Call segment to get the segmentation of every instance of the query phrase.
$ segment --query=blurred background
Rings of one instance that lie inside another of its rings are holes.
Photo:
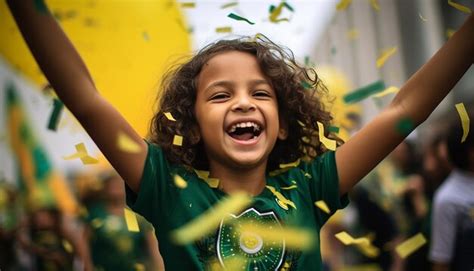
[[[346,104],[341,100],[345,94],[378,81],[388,87],[398,88],[439,49],[460,26],[469,14],[450,5],[447,0],[364,0],[342,1],[322,0],[262,1],[84,0],[45,1],[84,59],[101,93],[115,105],[145,138],[161,76],[170,65],[218,39],[264,34],[275,42],[291,49],[300,64],[315,68],[331,94],[337,97],[331,108],[342,138],[347,139],[385,107],[393,99],[394,93],[379,97],[370,97],[356,104]],[[51,197],[40,195],[32,201],[42,206],[58,206],[72,217],[68,222],[72,230],[81,228],[82,223],[90,223],[94,217],[76,221],[77,210],[103,189],[109,167],[97,148],[73,117],[58,101],[25,45],[3,0],[0,5],[0,157],[0,230],[3,241],[0,251],[14,243],[10,265],[16,268],[37,265],[30,255],[38,252],[27,245],[31,240],[17,244],[17,232],[31,232],[28,220],[22,218],[27,211],[18,203],[26,176],[48,184],[43,190],[53,189]],[[390,248],[411,234],[422,231],[420,224],[430,220],[429,212],[418,205],[419,195],[428,207],[434,192],[450,171],[440,142],[449,123],[459,120],[454,104],[464,103],[469,112],[474,100],[474,70],[472,66],[460,82],[426,122],[409,135],[406,142],[393,156],[389,166],[370,175],[366,183],[369,188],[361,188],[349,207],[329,222],[322,237],[324,257],[328,270],[354,270],[358,266],[371,270],[423,270],[428,267],[427,252],[420,253],[414,265],[392,254]],[[342,246],[332,235],[342,229],[363,237],[381,229],[386,229],[381,256],[369,257],[355,249]],[[435,168],[442,170],[436,182],[422,181],[421,187],[410,181],[414,174],[421,175],[426,159],[438,159]],[[75,145],[84,143],[87,154],[98,162],[86,165],[79,159],[64,159],[78,152]],[[397,182],[397,188],[387,187],[372,192],[373,187],[384,186],[379,181],[396,176],[407,179]],[[15,109],[20,111],[21,133],[12,133]],[[363,225],[362,219],[392,221],[387,225]],[[249,20],[252,24],[227,17],[231,12]],[[457,0],[458,4],[473,9],[473,0]],[[383,65],[377,67],[376,62],[391,49]],[[380,216],[363,213],[373,207],[380,211]],[[406,162],[416,169],[404,170]],[[73,268],[80,269],[81,264],[76,261]],[[363,198],[370,198],[373,202],[363,202]]]

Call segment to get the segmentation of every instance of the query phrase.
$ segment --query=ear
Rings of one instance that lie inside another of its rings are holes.
[[[280,117],[279,124],[280,129],[279,130],[278,135],[278,139],[282,140],[286,140],[288,136],[288,126],[287,122]]]

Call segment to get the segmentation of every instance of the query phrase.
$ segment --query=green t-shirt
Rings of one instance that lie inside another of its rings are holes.
[[[259,246],[251,248],[246,247],[238,236],[230,234],[230,229],[223,223],[211,234],[194,243],[184,246],[175,245],[170,238],[170,232],[198,217],[228,195],[216,188],[212,188],[193,171],[187,170],[183,166],[169,164],[160,148],[150,144],[141,182],[139,195],[137,195],[127,187],[127,203],[133,210],[142,215],[155,226],[161,254],[164,260],[166,270],[208,270],[210,266],[223,265],[236,254],[249,259],[248,265],[239,270],[322,270],[319,240],[311,251],[296,251],[285,248],[284,242],[263,243]],[[323,200],[332,212],[345,207],[348,203],[347,197],[339,198],[337,171],[334,152],[328,152],[308,163],[302,161],[299,165],[275,176],[267,175],[267,186],[271,186],[294,204],[282,204],[270,189],[266,188],[260,195],[254,197],[252,205],[238,214],[231,214],[236,219],[251,219],[256,222],[263,221],[269,223],[283,224],[311,230],[318,237],[321,228],[330,216],[315,206],[314,202]],[[187,181],[187,187],[183,189],[177,187],[172,179],[176,173]]]

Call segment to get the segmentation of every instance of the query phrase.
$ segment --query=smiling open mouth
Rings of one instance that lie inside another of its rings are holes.
[[[260,126],[256,123],[252,122],[245,122],[241,123],[233,124],[227,132],[232,138],[239,140],[248,140],[256,138],[261,134],[261,130]]]

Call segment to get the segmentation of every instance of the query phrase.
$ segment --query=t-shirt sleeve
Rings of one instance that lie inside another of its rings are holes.
[[[163,218],[166,214],[167,210],[171,209],[172,198],[174,187],[171,185],[170,168],[168,163],[161,148],[147,142],[148,146],[148,151],[145,163],[138,194],[135,193],[126,185],[126,197],[127,205],[133,210],[154,224],[159,222],[159,218]]]
[[[315,206],[315,211],[316,217],[322,226],[327,221],[334,212],[347,206],[349,202],[347,195],[339,196],[339,182],[335,157],[335,152],[331,151],[328,151],[305,165],[303,169],[306,173],[308,179],[311,197],[313,202],[324,201],[330,210],[330,215]]]
[[[435,197],[432,219],[432,233],[431,238],[430,259],[435,262],[440,263],[449,263],[453,257],[454,248],[456,237],[456,227],[457,229],[456,220],[456,207],[454,202],[439,197]]]

